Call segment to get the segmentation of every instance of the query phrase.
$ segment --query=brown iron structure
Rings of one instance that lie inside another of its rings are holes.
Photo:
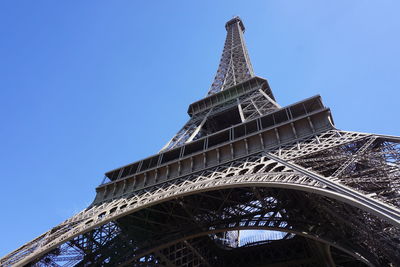
[[[345,131],[335,128],[329,108],[324,106],[320,96],[315,96],[285,107],[279,107],[266,80],[254,75],[243,37],[245,27],[240,18],[236,17],[226,23],[227,36],[218,70],[207,96],[189,106],[190,119],[162,150],[157,154],[106,173],[106,180],[96,188],[97,196],[89,207],[1,259],[0,266],[400,266],[400,137]],[[258,230],[253,237],[240,237],[248,230]]]

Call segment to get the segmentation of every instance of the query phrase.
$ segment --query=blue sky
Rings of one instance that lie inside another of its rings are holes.
[[[337,127],[346,130],[399,135],[398,115],[400,47],[400,2],[395,0],[349,0],[326,1],[317,0],[235,1],[21,1],[5,0],[0,2],[0,120],[0,170],[2,174],[0,194],[0,205],[2,216],[0,223],[0,257],[48,230],[90,204],[105,172],[155,153],[178,131],[188,118],[186,111],[189,104],[205,96],[217,68],[225,37],[224,23],[234,15],[240,15],[246,27],[245,39],[256,75],[267,78],[279,103],[284,106],[319,93],[331,109]]]

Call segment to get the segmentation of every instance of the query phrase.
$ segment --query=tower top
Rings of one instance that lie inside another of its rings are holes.
[[[234,17],[225,24],[225,27],[228,32],[229,27],[234,24],[237,23],[239,23],[240,27],[243,32],[245,31],[245,28],[243,22],[240,18],[239,16],[236,16]]]
[[[245,44],[243,35],[245,28],[241,19],[237,16],[235,16],[224,25],[227,31],[226,39],[219,66],[213,82],[208,92],[208,96],[219,92],[246,81],[255,76]]]

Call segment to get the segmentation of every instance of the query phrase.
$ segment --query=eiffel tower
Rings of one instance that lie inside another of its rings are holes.
[[[0,266],[400,266],[400,137],[345,131],[335,128],[330,110],[324,106],[321,97],[317,95],[285,107],[277,103],[266,79],[255,76],[243,37],[245,26],[238,16],[226,22],[227,35],[217,73],[206,97],[189,105],[189,120],[158,154],[108,172],[102,184],[96,188],[96,197],[89,207],[1,259]],[[250,230],[257,230],[253,236],[244,237]]]

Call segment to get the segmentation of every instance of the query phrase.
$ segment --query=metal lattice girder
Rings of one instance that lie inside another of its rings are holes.
[[[339,150],[343,147],[353,147],[355,143],[374,138],[372,135],[356,133],[335,131],[330,131],[305,140],[301,145],[297,143],[275,152],[277,156],[270,154],[258,154],[238,161],[222,164],[213,170],[208,170],[203,173],[189,177],[183,182],[157,189],[127,198],[121,198],[92,207],[78,214],[45,235],[41,243],[33,242],[28,247],[16,252],[15,256],[11,257],[10,260],[18,260],[18,253],[22,256],[25,250],[31,254],[23,259],[35,258],[35,255],[42,255],[68,240],[99,226],[127,215],[149,206],[181,196],[207,190],[215,190],[235,186],[265,186],[285,188],[291,188],[302,191],[313,192],[347,203],[365,210],[359,221],[374,217],[369,212],[379,216],[387,221],[386,225],[378,232],[384,236],[379,239],[388,240],[385,233],[397,233],[400,225],[395,220],[383,215],[370,204],[375,203],[383,207],[389,207],[378,199],[367,198],[368,202],[358,199],[360,192],[330,178],[303,168],[298,170],[300,165],[289,163],[288,159],[295,160],[308,159],[312,156],[321,153],[326,153],[331,150]],[[392,150],[399,147],[389,144],[394,140],[380,136],[375,136],[380,143],[387,145],[382,148],[392,168],[393,162],[398,162],[398,152]],[[398,206],[392,208],[394,215],[398,214]],[[327,213],[330,209],[326,207],[320,209]],[[300,157],[296,151],[300,148],[302,152]],[[347,195],[346,190],[350,190],[351,194]],[[351,215],[342,215],[343,219]],[[379,218],[373,220],[379,223]],[[396,173],[391,171],[391,176]],[[345,187],[345,191],[340,190]]]
[[[214,80],[208,93],[210,95],[218,92],[244,81],[254,76],[254,72],[249,57],[245,44],[243,34],[245,29],[243,23],[239,17],[236,17],[226,23],[227,35],[220,63]]]
[[[135,243],[131,246],[131,250],[136,249],[137,253],[132,255],[132,260],[146,258],[148,253],[160,251],[177,243],[181,243],[198,235],[202,236],[229,229],[260,229],[264,228],[294,232],[299,235],[305,235],[334,245],[345,251],[356,252],[373,261],[374,257],[367,245],[381,240],[377,237],[382,233],[376,233],[367,239],[362,238],[371,226],[369,221],[365,226],[364,218],[365,214],[356,209],[324,197],[316,197],[312,194],[305,194],[291,190],[277,190],[265,188],[245,188],[219,191],[212,191],[171,200],[157,205],[150,209],[145,209],[133,217],[125,217],[117,222],[126,234],[135,236],[140,239],[136,234],[150,228],[158,229],[152,236],[142,237],[142,242]],[[183,202],[196,216],[201,216],[201,223],[206,230],[200,231],[195,223],[189,224],[188,219],[182,216],[185,212],[180,207],[179,202]],[[122,254],[117,254],[111,265],[126,262],[124,256],[128,255],[121,249],[115,249]],[[354,220],[344,223],[340,220],[352,213]],[[142,230],[129,228],[133,225],[141,225]],[[263,205],[259,199],[260,195],[268,205]],[[380,230],[381,224],[371,225]],[[116,252],[104,254],[106,258]],[[149,248],[141,253],[139,248]],[[121,244],[121,240],[117,239],[115,244]],[[122,244],[132,244],[129,240]],[[337,225],[342,225],[341,229],[337,229]],[[113,248],[113,243],[106,246]],[[161,214],[169,214],[169,218]],[[253,191],[258,191],[257,197]],[[95,256],[100,252],[94,251]],[[178,223],[179,232],[176,231]],[[324,206],[327,210],[320,208]],[[100,256],[99,260],[104,260]],[[215,212],[219,210],[220,214]]]
[[[177,134],[167,143],[161,151],[169,150],[180,146],[184,144],[200,138],[206,135],[213,133],[213,131],[204,131],[205,124],[212,117],[232,109],[236,108],[240,116],[240,120],[236,123],[247,121],[270,113],[278,110],[281,107],[264,90],[266,85],[262,81],[255,83],[246,83],[248,88],[242,94],[234,93],[230,93],[231,97],[226,101],[215,104],[209,108],[193,115]],[[227,89],[227,91],[232,91],[232,89]],[[256,79],[262,80],[260,77]]]
[[[212,251],[212,254],[207,254],[209,261],[205,261],[203,256],[204,261],[194,260],[201,266],[251,266],[259,264],[260,262],[274,264],[298,264],[307,263],[317,267],[321,260],[315,255],[315,251],[320,243],[316,241],[311,242],[304,238],[297,236],[289,241],[284,240],[273,242],[269,242],[256,246],[252,246],[233,249],[224,249],[214,242],[207,236],[200,238],[195,238],[187,241],[179,242],[168,247],[164,248],[157,252],[153,252],[154,256],[162,253],[169,258],[178,259],[186,256],[178,249],[189,243],[195,250],[204,251]],[[182,266],[182,264],[175,264],[170,262],[169,266]],[[140,262],[138,259],[134,263]],[[178,257],[174,256],[178,253]]]
[[[330,247],[323,243],[314,240],[310,240],[299,236],[296,236],[290,240],[282,240],[257,244],[252,244],[251,246],[232,249],[224,249],[212,242],[203,242],[207,249],[214,252],[210,258],[212,266],[257,266],[261,264],[269,266],[304,266],[301,264],[306,264],[306,266],[321,266],[321,261],[327,264],[324,266],[336,266],[332,259],[337,260],[338,264],[350,264],[353,266],[366,266],[355,260],[339,250]],[[180,250],[175,247],[181,243],[177,243],[152,254],[157,255],[161,252],[170,255]],[[197,242],[210,240],[208,237],[189,240],[189,242]],[[141,261],[137,260],[129,265],[135,265]],[[210,266],[206,263],[200,263],[200,266]],[[180,266],[172,264],[168,265],[165,266]]]

